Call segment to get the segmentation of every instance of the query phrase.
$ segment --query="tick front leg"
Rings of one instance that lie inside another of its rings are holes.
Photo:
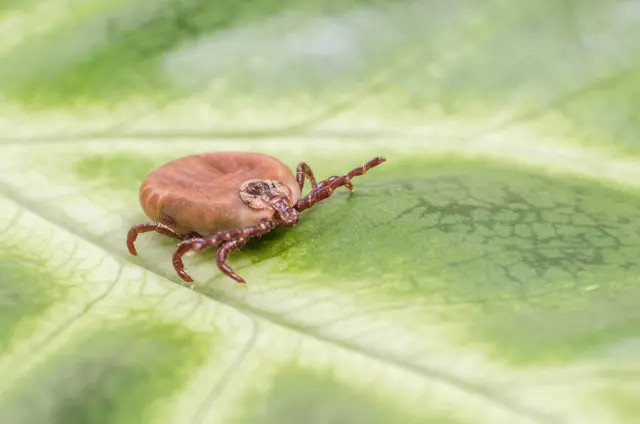
[[[313,173],[309,165],[304,162],[298,164],[296,172],[296,179],[301,192],[304,186],[305,176],[310,182],[313,190],[315,190],[317,186],[315,178]]]
[[[276,224],[271,221],[263,221],[258,224],[259,225],[228,230],[215,233],[208,237],[204,238],[193,238],[185,240],[179,243],[173,255],[172,262],[175,270],[182,280],[189,283],[193,283],[193,279],[185,272],[182,257],[189,252],[193,252],[198,253],[206,248],[213,247],[240,239],[247,240],[252,237],[259,236],[268,232],[275,228]],[[224,273],[235,279],[232,275]]]
[[[243,238],[241,238],[234,240],[230,241],[223,244],[218,251],[217,256],[217,265],[220,270],[226,275],[238,282],[238,283],[245,284],[246,282],[243,278],[236,274],[230,266],[226,264],[228,254],[232,253],[238,250],[246,244],[247,240]]]
[[[340,178],[339,176],[331,176],[324,180],[319,183],[318,184],[316,188],[317,189],[327,186],[334,182],[336,180]],[[349,181],[348,183],[344,185],[351,191],[353,188],[352,184]]]
[[[155,222],[149,222],[149,223],[134,225],[129,231],[127,237],[127,245],[129,252],[136,257],[137,253],[135,246],[135,241],[138,235],[144,233],[154,231],[167,236],[182,240],[192,236],[191,234],[187,235],[182,234],[163,224]]]
[[[335,189],[342,186],[346,186],[351,191],[353,188],[351,181],[353,177],[362,175],[370,169],[383,163],[386,159],[382,157],[376,157],[361,167],[355,168],[345,175],[340,177],[336,176],[333,176],[317,184],[317,187],[308,194],[297,203],[296,208],[299,211],[307,209],[311,207],[320,201],[330,197]]]

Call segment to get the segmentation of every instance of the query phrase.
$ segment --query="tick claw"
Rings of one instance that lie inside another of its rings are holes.
[[[181,279],[188,283],[193,283],[194,280],[184,271],[180,270],[182,271],[178,271],[178,275],[179,275]],[[195,284],[189,284],[193,286]]]
[[[346,188],[350,191],[353,191],[353,186],[350,180],[351,179],[347,179],[345,183]]]
[[[130,230],[127,236],[127,245],[129,253],[134,256],[137,256],[137,252],[134,245],[137,234]]]

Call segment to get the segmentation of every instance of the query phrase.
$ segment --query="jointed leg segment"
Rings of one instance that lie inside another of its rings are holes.
[[[314,175],[309,165],[304,162],[298,164],[296,172],[296,179],[301,191],[304,186],[305,176],[310,182],[313,190],[315,190],[317,185]]]
[[[336,188],[343,186],[345,186],[350,190],[354,189],[351,180],[353,177],[362,175],[370,169],[384,162],[387,159],[380,157],[376,157],[361,167],[353,169],[345,175],[340,177],[336,176],[332,176],[323,181],[319,182],[315,188],[306,196],[299,201],[295,207],[299,212],[314,206],[318,202],[331,196]]]
[[[250,238],[262,235],[272,230],[277,224],[272,221],[263,221],[257,225],[248,227],[228,230],[215,233],[208,237],[190,238],[179,243],[173,255],[172,261],[174,268],[180,277],[185,281],[190,283],[194,280],[185,272],[182,257],[189,252],[199,252],[207,248],[222,245],[217,257],[217,264],[221,271],[238,282],[244,283],[244,280],[236,274],[233,271],[225,262],[228,254],[237,250],[245,244]]]
[[[229,253],[233,253],[241,248],[246,244],[247,240],[243,238],[239,238],[225,243],[219,248],[217,255],[217,260],[216,260],[218,268],[224,273],[239,283],[245,284],[246,282],[244,279],[234,272],[230,266],[226,264],[227,257]]]
[[[163,224],[155,222],[151,222],[147,223],[136,225],[129,230],[127,237],[127,245],[129,252],[136,257],[137,253],[135,246],[135,240],[139,234],[148,232],[155,231],[161,234],[181,240],[184,240],[192,235],[188,235],[182,234]]]

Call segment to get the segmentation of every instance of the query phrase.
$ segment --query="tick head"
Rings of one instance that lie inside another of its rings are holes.
[[[299,217],[299,212],[295,208],[291,207],[285,199],[279,199],[272,204],[273,209],[275,210],[276,218],[281,225],[290,226],[290,227],[294,226],[298,223]]]
[[[244,203],[252,209],[260,210],[269,209],[274,210],[277,219],[282,225],[293,226],[298,223],[299,213],[291,206],[292,196],[291,189],[282,182],[274,180],[253,179],[244,182],[241,186],[239,192],[240,197]]]

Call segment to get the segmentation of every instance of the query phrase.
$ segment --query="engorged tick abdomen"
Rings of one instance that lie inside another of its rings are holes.
[[[220,230],[255,225],[264,219],[270,219],[274,213],[272,209],[255,210],[246,205],[241,199],[239,193],[240,186],[246,181],[252,179],[278,180],[291,189],[289,204],[294,205],[300,197],[300,190],[294,176],[287,166],[277,159],[267,155],[252,153],[221,152],[192,155],[172,161],[155,170],[145,179],[140,188],[140,202],[146,214],[153,220],[169,226],[184,234],[194,232],[204,236]]]

